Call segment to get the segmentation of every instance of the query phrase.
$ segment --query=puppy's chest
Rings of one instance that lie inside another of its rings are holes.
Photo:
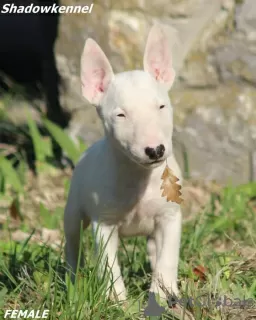
[[[121,217],[120,218],[117,224],[118,225],[119,235],[122,236],[130,236],[149,235],[153,232],[154,228],[154,215],[150,215],[146,210],[137,206],[131,211],[127,214]]]
[[[119,229],[120,236],[125,236],[148,235],[153,233],[156,216],[160,214],[161,209],[166,201],[161,196],[162,190],[160,190],[161,182],[161,174],[157,174],[146,179],[139,179],[134,176],[127,177],[124,179],[117,180],[115,184],[110,184],[111,179],[105,179],[106,186],[102,184],[98,194],[98,205],[95,206],[95,209],[98,213],[101,220],[108,224],[117,225]]]
[[[160,213],[163,199],[161,198],[159,190],[158,190],[153,187],[146,190],[146,191],[142,196],[138,198],[136,204],[132,209],[127,212],[123,211],[119,218],[120,218],[118,222],[120,236],[150,235],[153,232],[155,223],[156,216]]]

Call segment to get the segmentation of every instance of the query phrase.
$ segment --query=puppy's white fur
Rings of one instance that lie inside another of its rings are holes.
[[[79,240],[81,221],[86,229],[91,221],[98,246],[102,240],[105,247],[104,254],[113,275],[115,295],[121,300],[126,299],[126,292],[117,258],[118,240],[119,236],[131,236],[144,235],[148,237],[148,253],[153,273],[151,286],[150,290],[159,293],[161,297],[165,297],[162,287],[173,293],[178,295],[177,280],[181,227],[181,213],[180,206],[176,203],[167,201],[161,195],[161,176],[167,162],[178,178],[182,179],[179,167],[174,157],[172,146],[173,112],[168,95],[169,90],[175,77],[175,73],[172,67],[171,53],[165,32],[160,25],[155,24],[149,34],[144,56],[144,71],[131,71],[114,75],[108,59],[98,45],[91,38],[86,41],[81,60],[81,79],[83,96],[96,107],[105,129],[105,138],[96,143],[85,152],[75,169],[72,180],[64,217],[64,225],[66,240],[66,258],[74,273],[76,272],[80,239]],[[160,162],[153,162],[145,152],[145,147],[155,148],[161,144],[165,146],[165,152]]]

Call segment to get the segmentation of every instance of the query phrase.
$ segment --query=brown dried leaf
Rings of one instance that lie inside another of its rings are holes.
[[[205,281],[206,279],[206,274],[207,270],[204,266],[200,265],[196,266],[194,269],[193,267],[193,272],[201,281]]]
[[[163,179],[163,184],[162,182],[161,189],[163,190],[162,195],[162,197],[167,197],[167,201],[169,202],[170,201],[180,204],[183,200],[184,199],[180,198],[181,194],[181,186],[178,184],[177,183],[179,180],[173,173],[171,169],[170,169],[167,164],[162,175],[161,179]]]

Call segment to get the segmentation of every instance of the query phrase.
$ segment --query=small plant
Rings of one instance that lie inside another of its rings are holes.
[[[80,157],[82,152],[86,149],[86,147],[80,139],[78,142],[79,143],[75,143],[66,132],[57,125],[49,120],[44,118],[43,122],[45,126],[48,130],[52,136],[66,154],[75,164],[78,161]]]
[[[23,186],[22,180],[19,174],[13,167],[12,162],[11,160],[7,160],[5,157],[0,155],[0,175],[1,189],[0,189],[2,192],[6,190],[5,189],[6,185],[10,186],[15,192],[19,193],[23,193],[24,189],[24,184]]]
[[[28,121],[29,131],[32,139],[35,156],[35,166],[38,172],[46,169],[49,166],[48,159],[53,157],[52,147],[51,140],[47,137],[43,137],[38,129],[36,122],[32,119],[31,115],[28,112]]]

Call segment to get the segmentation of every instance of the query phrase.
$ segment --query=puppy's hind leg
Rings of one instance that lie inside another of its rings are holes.
[[[81,213],[73,208],[72,209],[67,205],[64,215],[64,229],[66,241],[65,248],[65,253],[67,266],[71,272],[71,279],[74,284],[77,269],[78,265],[78,259],[79,261],[79,267],[84,267],[84,261],[83,248],[79,246],[82,245],[82,240],[81,238],[82,232],[90,223],[90,219],[82,217]],[[78,256],[80,252],[80,257]]]

